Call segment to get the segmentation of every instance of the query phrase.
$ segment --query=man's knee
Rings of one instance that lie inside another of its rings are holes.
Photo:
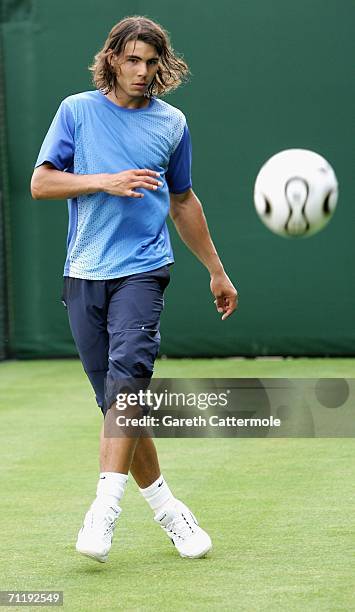
[[[140,328],[136,330],[126,330],[112,334],[109,358],[109,367],[106,380],[105,399],[103,409],[104,415],[116,400],[118,394],[138,393],[140,391],[145,391],[148,387],[153,373],[154,363],[158,353],[160,344],[160,334],[158,330]],[[146,414],[150,411],[147,406],[141,405],[142,414]]]
[[[127,330],[115,333],[112,338],[109,355],[109,372],[113,378],[129,377],[136,378],[151,378],[153,371],[154,363],[158,353],[160,345],[160,335],[159,330],[147,330],[143,328],[136,330]]]

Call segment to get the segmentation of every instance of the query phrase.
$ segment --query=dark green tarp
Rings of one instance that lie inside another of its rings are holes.
[[[4,46],[11,223],[11,314],[14,324],[11,335],[11,354],[21,356],[69,355],[75,353],[64,309],[60,300],[66,237],[67,211],[65,202],[32,202],[29,191],[29,181],[40,144],[60,101],[69,94],[92,88],[87,67],[113,24],[126,15],[144,14],[162,23],[170,31],[175,49],[183,53],[193,72],[190,83],[165,99],[185,112],[193,139],[193,185],[204,206],[213,237],[227,271],[241,292],[239,314],[221,324],[210,295],[208,274],[180,242],[172,228],[176,259],[162,322],[162,353],[173,355],[353,355],[355,351],[354,223],[355,219],[353,105],[355,90],[353,75],[355,6],[353,0],[272,0],[222,0],[218,3],[192,0],[187,3],[145,2],[76,0],[4,2],[2,32]],[[259,222],[253,207],[253,183],[262,163],[273,154],[285,148],[307,148],[325,156],[337,172],[340,188],[338,209],[327,229],[310,239],[286,240],[273,235]]]

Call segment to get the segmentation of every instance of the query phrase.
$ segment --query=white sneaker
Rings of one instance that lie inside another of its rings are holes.
[[[103,563],[107,561],[108,555],[112,544],[113,534],[117,520],[121,512],[121,508],[115,505],[107,506],[101,505],[94,501],[87,513],[86,513],[83,525],[78,534],[76,546],[76,550],[82,554]]]
[[[170,503],[158,514],[153,519],[160,524],[163,529],[176,547],[182,557],[195,558],[200,558],[207,554],[212,548],[212,543],[208,534],[199,526],[196,518],[186,505],[179,500],[175,500]]]

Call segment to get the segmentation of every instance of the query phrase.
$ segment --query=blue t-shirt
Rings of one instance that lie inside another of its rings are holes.
[[[69,224],[64,275],[91,280],[111,279],[154,269],[173,262],[173,255],[166,222],[170,204],[169,193],[183,193],[191,187],[191,143],[185,116],[180,110],[157,98],[152,98],[148,106],[140,109],[128,109],[115,104],[99,91],[89,91],[68,97],[61,103],[43,143],[36,163],[36,167],[47,161],[60,170],[80,174],[115,173],[131,169],[151,169],[161,173],[159,180],[164,184],[155,191],[136,189],[144,194],[144,198],[120,197],[101,192],[76,197],[68,200]]]

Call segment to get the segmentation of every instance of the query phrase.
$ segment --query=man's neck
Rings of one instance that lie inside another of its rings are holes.
[[[118,92],[116,93],[112,90],[105,96],[111,101],[118,106],[129,109],[136,109],[143,108],[149,105],[150,100],[144,96],[136,97],[131,97],[126,94]]]

